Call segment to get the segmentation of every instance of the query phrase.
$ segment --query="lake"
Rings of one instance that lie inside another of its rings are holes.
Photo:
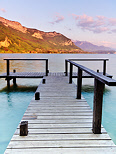
[[[4,153],[5,150],[17,127],[17,126],[22,118],[23,115],[28,106],[41,79],[17,79],[17,82],[18,86],[14,88],[11,81],[11,89],[9,90],[7,89],[6,82],[4,79],[0,79],[0,120],[1,124],[0,131],[0,154]],[[113,75],[113,79],[116,79],[116,55],[110,54],[0,54],[0,74],[6,72],[6,61],[2,60],[5,58],[47,58],[49,61],[49,71],[52,72],[64,72],[64,60],[70,58],[108,58],[109,60],[107,63],[107,73]],[[103,125],[114,142],[116,145],[116,87],[111,87],[105,86],[103,101],[103,112],[102,123]],[[44,65],[45,67],[45,62],[31,61],[12,61],[10,64],[10,70],[16,69],[17,72],[26,72],[30,71],[34,72],[41,71],[41,72],[45,70]],[[93,97],[94,83],[94,79],[83,79],[83,88],[82,93],[85,98],[92,109],[93,105]],[[103,62],[79,62],[79,63],[84,65],[87,67],[96,71],[97,71],[98,68],[101,72],[103,67]],[[76,83],[76,79],[72,80]],[[74,70],[76,71],[76,67]]]

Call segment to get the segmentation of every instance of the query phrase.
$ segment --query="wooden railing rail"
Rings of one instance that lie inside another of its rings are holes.
[[[67,74],[67,69],[68,71],[67,66],[68,66],[67,64],[69,61],[70,65],[70,70],[69,75],[70,73],[69,82],[70,83],[72,83],[73,65],[74,66],[78,68],[78,72],[77,87],[77,97],[75,98],[80,99],[81,99],[81,95],[82,81],[82,71],[84,71],[89,74],[93,77],[94,77],[94,94],[93,115],[93,133],[96,134],[100,134],[101,132],[101,127],[102,111],[102,107],[103,93],[105,85],[105,84],[109,86],[116,86],[116,80],[110,78],[105,76],[105,75],[100,74],[82,65],[76,63],[71,60],[67,59],[65,60],[65,64],[66,76]],[[108,59],[105,59],[105,64],[104,64],[105,66],[103,67],[106,67],[106,60]]]
[[[67,60],[74,61],[103,61],[103,75],[107,74],[106,73],[106,61],[110,60],[108,59],[69,59]],[[65,74],[67,77],[68,73],[68,62],[69,61],[65,60]]]
[[[7,76],[9,76],[10,70],[10,61],[16,60],[20,61],[18,60],[29,61],[33,61],[31,60],[36,61],[45,61],[45,73],[47,77],[49,72],[48,67],[48,59],[17,59],[13,58],[15,59],[5,58],[7,59],[3,59],[6,60],[7,64],[7,69],[6,67],[7,71]]]

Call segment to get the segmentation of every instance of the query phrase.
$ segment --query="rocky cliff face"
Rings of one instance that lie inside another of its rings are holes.
[[[13,21],[8,20],[1,17],[0,16],[0,20],[5,26],[9,26],[12,27],[12,28],[20,31],[24,33],[28,32],[27,31],[27,28],[22,26],[19,22]]]
[[[82,53],[83,51],[74,44],[71,40],[63,35],[54,31],[55,32],[46,32],[35,29],[27,28],[21,25],[19,22],[13,21],[8,20],[1,17],[0,18],[0,52],[4,52],[6,51],[11,53],[13,52],[18,53],[16,52],[23,53]]]
[[[9,37],[6,36],[5,40],[0,42],[0,47],[7,47],[11,45],[9,44],[12,44],[11,40],[7,38]]]

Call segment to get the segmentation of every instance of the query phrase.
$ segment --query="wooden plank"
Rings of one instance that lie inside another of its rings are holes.
[[[30,118],[27,119],[27,117],[25,120],[28,120],[29,123],[62,123],[60,124],[65,123],[63,124],[67,123],[71,124],[72,123],[85,123],[92,122],[92,119],[83,119],[85,118],[77,119],[78,118],[74,119],[65,119],[67,118],[63,119],[50,119],[52,120],[46,119],[42,119],[38,120],[34,117],[35,118],[31,117],[33,118],[28,119]],[[22,121],[24,121],[24,120],[23,118]]]
[[[82,127],[78,128],[79,127],[75,128],[77,127],[68,128],[64,128],[60,127],[58,130],[58,128],[54,128],[40,129],[41,128],[35,129],[30,129],[29,127],[29,133],[35,133],[36,134],[41,133],[50,134],[48,133],[53,134],[63,134],[61,133],[65,134],[63,133],[70,134],[92,134],[92,128],[86,128]],[[19,135],[20,131],[20,129],[17,129],[15,132],[15,136],[16,134]],[[101,132],[104,133],[106,133],[106,130],[103,128],[101,128]]]
[[[61,124],[58,123],[57,125],[56,123],[50,124],[44,124],[46,123],[42,124],[37,124],[39,123],[33,124],[29,123],[28,126],[28,128],[33,129],[31,128],[36,128],[36,129],[41,128],[45,129],[43,128],[73,128],[71,127],[78,128],[83,127],[88,128],[92,128],[92,123],[77,123],[79,124],[75,123],[71,124],[72,125],[68,124],[63,124],[65,123]],[[20,128],[20,124],[17,128],[19,129]]]
[[[12,139],[12,141],[18,140],[16,141],[23,140],[25,141],[28,140],[26,141],[31,140],[29,141],[33,140],[31,141],[36,140],[34,141],[38,140],[36,141],[43,140],[55,140],[53,141],[58,140],[111,140],[111,139],[108,134],[37,134],[39,135],[35,134],[29,134],[29,135],[25,137],[24,135],[24,137],[20,136],[20,138],[18,135],[14,135]]]
[[[60,115],[56,116],[57,115],[52,116],[48,115],[38,115],[40,116],[34,115],[34,116],[32,115],[24,115],[22,119],[26,119],[27,117],[27,119],[35,116],[37,118],[35,119],[50,119],[48,120],[57,119],[55,120],[60,119],[91,119],[94,117],[90,116],[79,116],[81,115],[78,116],[74,115],[76,116],[71,115],[71,116],[66,115],[68,116],[63,115],[65,116]]]
[[[55,116],[53,115],[58,116],[73,116],[71,115],[76,116],[91,116],[94,114],[91,112],[62,112],[64,113],[60,112],[61,113],[57,112],[58,113],[54,112],[38,112],[40,113],[36,112],[25,112],[24,116],[25,115],[33,116],[34,115],[39,116],[46,115]]]
[[[85,148],[92,147],[90,148],[95,147],[105,146],[104,147],[110,146],[114,146],[114,143],[110,140],[104,141],[106,140],[93,140],[95,141],[91,140],[73,140],[57,141],[53,142],[55,141],[12,141],[12,139],[8,146],[8,149],[15,145],[15,148],[32,148],[36,147],[41,148],[53,148],[51,147],[57,148],[61,148],[59,147],[66,148],[74,148],[72,147],[82,148],[82,147],[84,148],[87,147]]]
[[[28,148],[30,149],[7,149],[6,152],[8,154],[15,154],[13,153],[20,154],[34,154],[32,153],[37,154],[53,154],[51,153],[60,154],[77,154],[77,153],[81,154],[79,153],[84,154],[105,154],[103,153],[108,154],[115,154],[116,148],[116,147],[108,147],[104,146],[106,147],[96,147],[90,148],[92,147],[88,148],[85,147],[81,148],[61,148],[63,147],[57,148],[37,148],[37,147],[32,149]]]

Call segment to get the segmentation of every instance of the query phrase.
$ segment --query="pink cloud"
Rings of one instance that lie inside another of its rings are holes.
[[[7,11],[3,8],[0,9],[0,10],[5,13]]]
[[[115,30],[112,30],[112,26],[116,26],[116,18],[108,18],[104,16],[94,16],[96,17],[89,16],[85,14],[81,15],[77,15],[73,14],[72,15],[76,22],[76,25],[82,29],[82,30],[86,30],[91,31],[95,33],[109,32],[107,33],[115,32]]]
[[[54,18],[54,21],[52,22],[48,22],[52,24],[58,23],[64,20],[64,16],[57,14],[56,14]]]
[[[116,18],[109,18],[109,24],[113,26],[116,26]]]
[[[112,32],[116,33],[116,29],[113,29]]]
[[[107,47],[114,47],[115,49],[116,43],[111,42],[107,41],[101,41],[101,45],[102,44]]]

